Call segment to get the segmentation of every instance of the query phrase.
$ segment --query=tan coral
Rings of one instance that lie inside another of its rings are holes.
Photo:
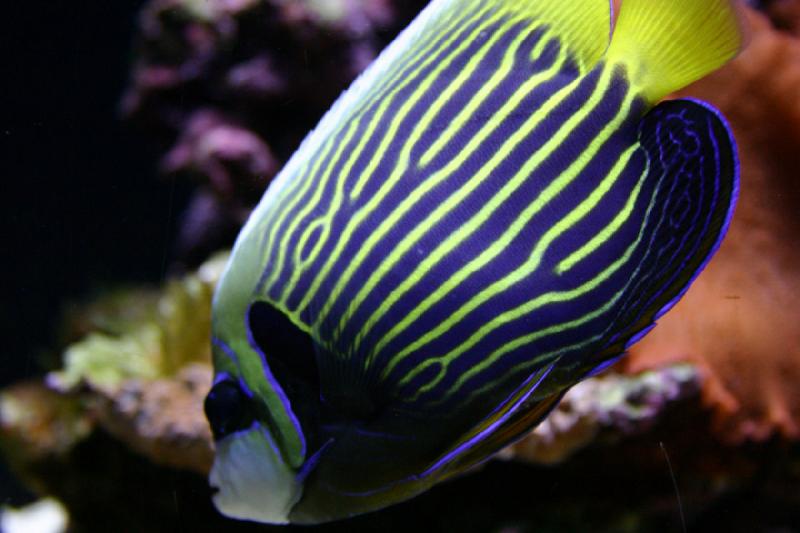
[[[203,401],[211,385],[212,370],[207,364],[197,363],[186,366],[170,378],[150,381],[130,380],[112,394],[99,396],[95,413],[101,425],[120,440],[158,464],[208,474],[213,458],[213,447],[210,429],[203,413]]]
[[[796,303],[800,290],[800,175],[800,40],[773,28],[765,16],[749,9],[744,15],[752,28],[748,48],[727,67],[684,91],[680,96],[698,97],[717,106],[731,122],[740,149],[742,181],[739,205],[727,238],[715,258],[683,299],[645,340],[634,347],[626,365],[633,372],[680,360],[693,361],[705,371],[707,378],[703,400],[715,410],[716,431],[728,440],[765,439],[776,433],[788,438],[800,438],[800,309]]]

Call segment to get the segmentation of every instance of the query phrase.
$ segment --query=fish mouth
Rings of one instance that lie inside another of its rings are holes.
[[[209,477],[209,483],[212,493],[212,501],[219,512],[231,518],[275,524],[285,524],[289,522],[289,515],[303,494],[303,483],[297,479],[297,472],[285,463],[268,430],[256,423],[249,429],[231,434],[218,441],[216,455]]]

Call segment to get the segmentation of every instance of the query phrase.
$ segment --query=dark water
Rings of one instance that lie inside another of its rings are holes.
[[[115,280],[157,280],[163,272],[177,205],[183,195],[170,184],[155,179],[155,145],[142,135],[122,125],[117,106],[128,76],[135,17],[143,1],[79,2],[37,0],[33,2],[14,2],[10,10],[4,7],[2,103],[5,117],[0,123],[1,169],[4,191],[1,195],[3,226],[11,230],[5,235],[3,269],[6,284],[1,320],[5,351],[0,383],[9,383],[38,369],[30,354],[52,344],[51,326],[61,310],[62,302]]]
[[[0,86],[0,163],[3,240],[2,269],[4,285],[0,318],[3,346],[0,386],[42,371],[39,354],[55,347],[54,325],[67,302],[117,280],[157,280],[162,276],[174,227],[173,219],[186,195],[169,183],[155,179],[155,147],[152,141],[122,125],[117,106],[128,76],[135,17],[143,1],[85,2],[37,0],[4,3],[0,36],[2,82]],[[21,492],[0,472],[0,503]]]

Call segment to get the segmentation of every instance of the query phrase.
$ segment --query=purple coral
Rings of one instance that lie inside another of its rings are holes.
[[[267,184],[334,100],[426,3],[421,0],[341,0],[322,2],[314,0],[215,0],[199,2],[188,0],[152,0],[141,13],[138,55],[122,105],[125,115],[163,143],[165,154],[161,168],[168,177],[189,177],[202,184],[184,217],[178,247],[182,260],[197,264],[211,250],[228,244]]]

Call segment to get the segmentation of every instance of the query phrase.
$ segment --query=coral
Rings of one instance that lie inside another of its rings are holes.
[[[164,158],[163,165],[165,172],[173,174],[182,172],[200,174],[208,181],[212,189],[223,199],[230,201],[237,193],[249,196],[251,200],[257,200],[263,192],[266,183],[264,178],[273,175],[277,170],[277,162],[267,146],[257,135],[228,119],[211,111],[198,111],[190,116],[177,142]]]
[[[724,446],[704,431],[709,421],[696,396],[698,374],[691,366],[679,365],[636,376],[605,375],[584,382],[537,432],[503,453],[516,461],[494,461],[458,481],[445,484],[409,502],[375,513],[320,527],[321,531],[355,533],[377,531],[578,531],[590,524],[594,532],[655,532],[680,528],[679,511],[671,476],[678,481],[689,530],[761,530],[769,524],[782,531],[794,518],[785,509],[796,509],[800,503],[795,487],[800,480],[800,449],[788,449],[774,443],[754,449]],[[210,368],[193,363],[169,378],[127,380],[112,397],[97,391],[58,393],[37,384],[24,393],[18,388],[7,391],[0,401],[0,441],[8,451],[10,435],[23,435],[26,443],[8,457],[30,486],[61,501],[71,517],[69,531],[199,531],[272,531],[268,526],[227,520],[214,511],[205,475],[211,442],[198,404],[209,385]],[[50,438],[51,429],[70,419],[59,412],[67,406],[82,430],[65,432],[66,438]],[[39,431],[18,416],[5,417],[7,413],[60,413],[54,417],[40,417]],[[281,531],[307,531],[300,527],[281,527]],[[557,459],[566,459],[556,468],[548,464]],[[765,517],[762,511],[767,504],[772,511]]]
[[[128,379],[154,379],[161,376],[170,376],[190,362],[210,362],[210,314],[213,289],[227,260],[227,254],[220,254],[209,260],[194,274],[168,284],[161,295],[155,298],[151,290],[130,291],[116,294],[93,305],[91,311],[82,313],[89,325],[94,324],[99,328],[68,348],[64,354],[65,369],[48,375],[48,384],[64,392],[83,383],[111,395]],[[138,302],[131,311],[119,303]]]
[[[93,429],[93,422],[87,415],[80,397],[73,395],[62,395],[36,382],[24,382],[3,390],[0,394],[0,447],[11,463],[17,465],[19,471],[24,472],[28,465],[51,457],[64,455],[78,442],[87,437]]]
[[[113,395],[98,395],[93,413],[102,427],[126,445],[158,464],[205,474],[209,471],[213,457],[213,445],[210,430],[203,411],[203,401],[211,386],[211,368],[208,364],[194,363],[183,368],[175,376],[148,381],[137,379],[127,380]]]
[[[266,185],[332,103],[424,4],[426,0],[151,0],[142,11],[136,61],[130,85],[123,100],[123,113],[166,148],[160,169],[171,179],[188,178],[201,185],[183,218],[178,254],[185,264],[197,264],[211,251],[229,244]]]
[[[741,190],[737,210],[728,235],[715,258],[677,306],[660,321],[659,325],[644,341],[634,347],[625,365],[634,372],[676,361],[691,361],[704,371],[707,378],[703,393],[706,404],[714,408],[716,432],[728,440],[765,439],[776,433],[788,438],[800,438],[800,315],[795,300],[800,291],[800,250],[797,246],[797,236],[800,231],[800,189],[796,184],[800,155],[800,40],[773,28],[765,16],[749,9],[746,14],[751,27],[750,44],[733,63],[684,91],[680,96],[694,96],[711,102],[726,115],[735,133],[741,157]]]
[[[71,315],[66,328],[66,337],[79,339],[64,352],[64,369],[47,375],[46,383],[25,383],[6,390],[0,396],[0,445],[13,464],[27,477],[28,465],[65,455],[98,430],[107,432],[156,463],[206,473],[213,455],[210,430],[203,414],[202,403],[211,383],[210,346],[211,295],[227,259],[227,253],[221,253],[203,264],[196,272],[169,282],[161,289],[121,290],[102,297]],[[81,339],[80,334],[92,328],[96,328]]]
[[[505,449],[500,456],[507,458],[519,458],[539,464],[550,464],[562,462],[584,447],[601,439],[612,436],[616,439],[648,431],[668,409],[680,402],[696,397],[700,388],[700,377],[695,368],[689,365],[677,365],[631,376],[609,374],[583,382],[571,388],[551,414],[525,438]]]
[[[184,249],[178,252],[185,256],[203,248],[203,240],[214,227],[214,211],[209,212],[209,207],[220,207],[230,214],[230,232],[236,231],[244,223],[252,206],[264,191],[268,178],[277,172],[278,164],[270,149],[259,136],[228,118],[212,111],[198,111],[190,116],[176,143],[164,157],[162,164],[163,171],[169,175],[185,174],[199,177],[206,185],[196,197],[200,199],[210,198],[217,200],[207,206],[197,199],[182,223],[180,241]]]
[[[772,0],[766,3],[766,11],[777,28],[786,30],[796,36],[800,36],[800,1],[796,0]]]
[[[202,487],[213,456],[212,437],[201,404],[211,384],[210,347],[211,295],[229,255],[222,253],[210,259],[195,272],[166,283],[161,289],[129,289],[113,291],[69,315],[64,336],[75,341],[64,353],[64,369],[49,374],[45,380],[19,384],[0,393],[0,449],[17,475],[34,491],[60,498],[80,525],[109,519],[103,512],[96,518],[98,501],[103,505],[132,499],[129,491],[138,489],[137,484],[118,483],[108,472],[148,475],[152,482],[165,483],[166,476]],[[153,523],[141,526],[144,531],[170,522],[170,518],[152,516]],[[213,513],[207,494],[202,499],[208,514]],[[136,515],[137,504],[131,504],[128,509]]]

